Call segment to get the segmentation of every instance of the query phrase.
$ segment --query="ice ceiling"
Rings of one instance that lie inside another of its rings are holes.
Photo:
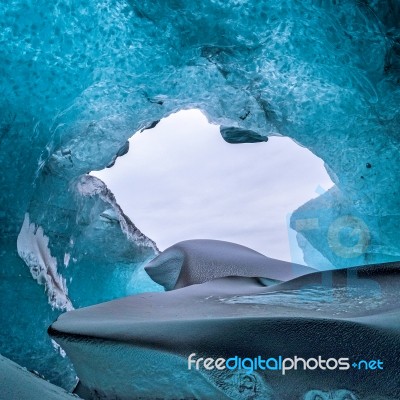
[[[2,93],[0,119],[1,161],[4,169],[0,179],[1,282],[2,300],[0,351],[21,364],[38,369],[55,382],[68,386],[67,368],[52,368],[62,362],[51,352],[43,331],[54,319],[60,310],[83,306],[153,287],[140,279],[143,264],[158,253],[155,244],[138,230],[117,205],[114,197],[101,182],[85,175],[91,170],[102,169],[126,150],[126,141],[132,134],[181,109],[197,108],[203,111],[211,122],[221,125],[224,138],[230,142],[263,141],[270,135],[288,136],[324,160],[329,173],[336,186],[320,197],[309,202],[294,213],[292,223],[309,264],[315,266],[323,259],[336,267],[395,260],[400,256],[399,146],[400,100],[400,4],[393,0],[310,0],[306,1],[212,0],[68,1],[51,2],[45,1],[11,0],[0,4],[0,76]]]

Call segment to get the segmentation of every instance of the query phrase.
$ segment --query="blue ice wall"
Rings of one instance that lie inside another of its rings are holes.
[[[9,0],[0,3],[0,80],[1,84],[0,117],[1,162],[3,169],[0,179],[0,257],[2,300],[0,352],[31,368],[44,353],[43,330],[59,309],[88,304],[141,289],[139,283],[126,283],[145,261],[157,255],[156,246],[129,222],[100,183],[89,182],[85,174],[110,164],[132,134],[175,111],[187,108],[200,108],[212,122],[224,126],[224,139],[234,142],[255,141],[261,141],[272,135],[288,136],[323,159],[336,188],[298,209],[292,217],[292,226],[296,229],[308,263],[316,268],[321,258],[337,267],[398,259],[400,254],[398,229],[400,210],[399,195],[400,5],[394,0],[310,0],[306,1],[228,0],[154,0],[48,1]],[[59,382],[50,362],[39,371]]]

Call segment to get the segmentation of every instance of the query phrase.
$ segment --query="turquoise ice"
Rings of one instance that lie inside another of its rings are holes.
[[[308,265],[317,268],[321,260],[335,268],[397,260],[400,255],[399,147],[400,61],[400,7],[397,1],[315,0],[304,1],[230,0],[151,0],[49,1],[9,0],[0,3],[0,76],[2,96],[0,102],[0,158],[3,168],[0,180],[0,256],[2,301],[0,351],[6,356],[30,368],[36,368],[54,382],[71,387],[75,375],[66,368],[67,361],[54,352],[43,331],[61,311],[147,290],[161,290],[142,274],[144,264],[158,254],[155,244],[135,227],[118,207],[114,198],[102,183],[87,176],[88,171],[103,169],[126,151],[126,141],[134,133],[180,109],[197,108],[203,111],[210,122],[221,125],[224,138],[230,142],[264,141],[271,135],[288,136],[323,159],[335,187],[293,213],[292,221]]]

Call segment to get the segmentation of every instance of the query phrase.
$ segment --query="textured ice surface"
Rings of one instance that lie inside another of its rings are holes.
[[[313,273],[267,288],[254,278],[229,277],[162,293],[147,293],[64,313],[50,328],[49,333],[63,347],[74,364],[83,386],[91,392],[122,398],[184,398],[309,400],[324,399],[394,400],[400,397],[398,360],[400,345],[399,281],[400,275],[399,263]],[[242,371],[234,373],[201,370],[197,372],[187,370],[187,356],[194,352],[199,357],[256,357],[260,355],[274,357],[281,355],[288,357],[348,357],[353,360],[378,358],[384,360],[384,370],[378,372],[352,369],[345,371],[294,370],[284,376],[274,372],[258,371],[249,375]],[[371,299],[360,298],[358,294],[370,291]],[[275,296],[276,302],[263,301]]]
[[[49,238],[44,235],[42,229],[30,223],[29,214],[26,214],[24,222],[17,240],[17,247],[20,256],[29,267],[33,278],[37,280],[39,284],[44,284],[48,295],[50,305],[54,308],[65,310],[72,310],[73,307],[69,298],[65,279],[57,273],[57,260],[52,256],[48,247]],[[64,265],[68,267],[69,259],[69,255],[65,260]]]
[[[33,373],[30,372],[4,357],[0,355],[0,400],[77,400],[78,397],[71,394],[56,386],[51,384]]]
[[[326,392],[318,390],[312,390],[305,394],[305,396],[301,399],[304,400],[357,400],[358,398],[355,394],[347,390],[343,389],[342,390],[338,390],[326,391]],[[383,400],[382,396],[378,399]]]
[[[115,207],[111,196],[105,189],[88,194],[79,190],[86,173],[113,164],[115,157],[124,154],[126,141],[133,133],[180,109],[200,108],[212,122],[233,129],[222,131],[226,141],[253,141],[273,135],[289,136],[324,160],[336,188],[306,205],[293,215],[292,223],[306,252],[307,263],[317,266],[322,257],[335,267],[394,260],[399,258],[399,187],[400,7],[398,1],[329,1],[209,0],[198,2],[190,0],[99,0],[54,2],[22,0],[10,0],[0,5],[0,84],[2,96],[0,103],[0,160],[4,168],[0,180],[0,255],[2,304],[0,350],[25,365],[45,359],[41,331],[55,315],[47,298],[52,289],[38,286],[17,254],[16,242],[27,212],[31,223],[48,238],[47,251],[56,261],[58,274],[66,280],[69,298],[74,306],[86,305],[142,289],[130,279],[132,271],[157,254],[153,244],[138,232]],[[46,368],[56,373],[50,361]],[[25,333],[29,321],[31,333]]]
[[[0,315],[1,326],[0,343],[3,354],[29,369],[35,369],[52,381],[71,389],[75,382],[75,375],[68,360],[61,357],[53,347],[46,333],[47,327],[62,310],[84,306],[143,291],[155,291],[163,289],[151,280],[143,270],[144,264],[158,253],[155,244],[140,232],[123,213],[117,204],[114,197],[99,179],[84,174],[71,184],[67,193],[56,191],[47,201],[44,210],[52,209],[52,213],[47,214],[34,206],[25,216],[17,238],[16,232],[2,237],[1,270],[2,307],[3,311]],[[52,207],[52,202],[66,197],[64,207]],[[18,255],[26,262],[25,267]]]
[[[204,240],[189,240],[180,242],[167,249],[145,266],[145,270],[153,280],[163,286],[167,290],[171,290],[208,281],[217,278],[232,276],[253,277],[261,278],[262,282],[266,285],[288,280],[308,273],[315,272],[312,268],[269,258],[245,246],[223,241],[202,239]]]
[[[318,315],[322,312],[334,316],[342,316],[367,315],[398,308],[399,295],[396,290],[400,274],[399,263],[394,263],[381,266],[374,265],[338,271],[326,271],[306,276],[276,285],[264,293],[252,295],[240,295],[227,298],[221,298],[221,301],[231,304],[261,304],[276,307],[290,305],[290,307],[313,312]]]

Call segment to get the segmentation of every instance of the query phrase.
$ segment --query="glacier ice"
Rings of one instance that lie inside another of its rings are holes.
[[[261,282],[267,285],[291,279],[316,271],[311,268],[297,264],[269,258],[249,248],[234,243],[216,240],[198,239],[196,240],[188,240],[177,243],[165,250],[145,266],[145,270],[153,280],[161,285],[167,290],[171,290],[205,282],[218,278],[232,276],[243,276],[259,278]]]
[[[68,359],[60,356],[45,333],[48,326],[62,311],[93,304],[142,291],[158,291],[163,289],[144,274],[143,265],[159,253],[155,244],[138,230],[124,214],[117,204],[114,197],[100,180],[86,174],[71,183],[71,194],[67,201],[67,208],[52,207],[50,200],[46,207],[53,209],[47,217],[33,207],[32,211],[25,214],[18,236],[10,235],[2,240],[2,269],[3,273],[2,288],[3,309],[13,311],[0,313],[1,323],[3,328],[0,341],[3,354],[29,369],[38,371],[53,382],[71,390],[75,384],[75,374]],[[69,223],[65,217],[72,218]]]
[[[21,400],[25,399],[36,400],[77,400],[79,398],[69,393],[56,386],[51,384],[34,373],[30,372],[4,357],[0,355],[0,384],[1,388],[0,395],[0,400]]]
[[[147,289],[162,290],[148,281],[131,279],[134,273],[144,279],[143,264],[158,254],[155,244],[139,232],[121,212],[112,196],[102,184],[87,177],[88,172],[109,166],[127,149],[123,147],[132,134],[181,109],[198,108],[206,114],[210,122],[226,127],[221,133],[228,142],[259,141],[273,135],[288,136],[323,159],[336,187],[306,204],[293,214],[292,225],[297,231],[309,265],[317,267],[320,259],[336,268],[398,260],[400,253],[399,221],[400,209],[399,193],[400,7],[398,2],[387,0],[361,1],[350,0],[266,1],[117,0],[49,2],[24,0],[3,1],[0,7],[0,82],[2,93],[0,104],[0,159],[4,168],[0,180],[0,254],[2,303],[0,349],[3,354],[28,367],[40,363],[40,371],[57,383],[73,379],[65,360],[52,354],[50,341],[43,336],[43,329],[61,312],[51,306],[65,303],[66,291],[73,307],[81,307]],[[44,278],[45,286],[38,286],[31,273]],[[29,263],[30,270],[17,254]]]
[[[26,214],[23,225],[17,240],[17,246],[20,256],[29,267],[33,278],[37,280],[39,284],[44,284],[48,293],[49,302],[52,307],[68,311],[73,309],[72,303],[68,297],[68,292],[65,279],[58,275],[57,270],[57,262],[55,258],[51,256],[48,246],[49,238],[44,235],[42,229],[30,223],[29,214]],[[63,265],[68,266],[68,256]]]
[[[334,390],[326,392],[318,390],[312,390],[305,394],[305,395],[302,400],[358,400],[357,396],[353,393],[347,390],[343,389],[339,390]]]
[[[148,293],[128,297],[65,313],[49,328],[50,335],[63,347],[75,366],[85,398],[94,399],[98,397],[127,399],[134,398],[154,398],[173,399],[177,398],[254,399],[331,399],[396,400],[400,397],[398,359],[398,349],[400,345],[399,308],[399,263],[384,264],[310,273],[285,282],[267,287],[255,278],[235,276],[221,278],[161,293]],[[193,353],[198,357],[228,358],[233,356],[254,358],[258,356],[277,357],[332,358],[348,357],[352,361],[378,359],[384,360],[384,369],[379,371],[355,370],[292,370],[284,376],[274,371],[263,370],[251,371],[188,370],[187,357]]]

